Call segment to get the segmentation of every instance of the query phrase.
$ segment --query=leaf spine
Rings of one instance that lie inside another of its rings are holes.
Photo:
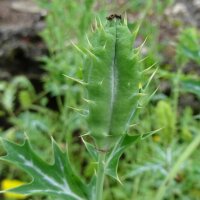
[[[125,11],[124,18],[124,23],[127,27],[128,24],[127,19],[127,13]]]
[[[138,93],[139,98],[140,97],[148,95],[145,93]]]
[[[89,40],[87,33],[86,35],[86,39],[88,43],[90,48],[94,48],[93,47],[90,41]]]
[[[142,89],[142,83],[140,81],[138,85],[139,91],[143,90]]]
[[[104,32],[104,27],[101,21],[100,17],[98,17],[99,24],[102,31],[103,30]]]
[[[95,29],[98,29],[98,24],[96,16],[95,19]]]
[[[89,50],[90,49],[85,48],[85,49],[90,57],[94,58],[94,59],[98,60],[98,57]]]
[[[84,141],[83,137],[90,135],[90,132],[88,132],[79,136],[79,138],[80,136],[82,140],[85,144],[85,139]]]
[[[84,101],[90,104],[95,104],[95,101],[90,100],[85,98],[82,98]]]
[[[77,50],[83,55],[86,56],[85,52],[81,49],[72,41],[71,42],[71,43],[75,48]]]
[[[78,112],[89,112],[86,110],[77,108],[69,106],[66,107],[74,110]]]
[[[142,73],[146,73],[147,72],[158,64],[158,62],[156,62],[149,67],[141,72]]]
[[[75,111],[80,115],[83,117],[87,117],[89,113],[89,111],[84,109],[80,109],[69,106],[66,107],[69,108]],[[86,113],[88,114],[84,114],[84,112]],[[82,113],[81,114],[81,112],[82,112]]]
[[[159,87],[158,87],[152,92],[153,93],[149,95],[148,100],[149,102],[153,96],[154,96],[157,91],[158,91]]]
[[[98,82],[98,86],[99,84],[101,86],[103,83],[104,79],[102,81]]]
[[[141,45],[137,48],[136,47],[137,53],[138,55],[142,53],[141,52],[148,38],[148,36],[147,36]]]
[[[147,57],[143,58],[137,62],[141,63],[150,57],[146,56]]]
[[[143,140],[150,136],[151,136],[163,129],[164,127],[157,129],[153,131],[151,131],[146,134],[144,135],[146,136],[141,135],[141,140]]]
[[[130,128],[134,127],[138,125],[138,123],[134,124],[129,125]]]
[[[71,77],[67,75],[64,74],[62,75],[69,79],[74,81],[82,85],[88,85],[88,84],[81,80]]]
[[[103,47],[104,51],[106,49],[107,41],[106,41]]]
[[[94,34],[95,31],[93,25],[91,25],[91,30]]]
[[[133,40],[134,42],[136,38],[140,29],[141,24],[139,24],[136,29],[132,34],[133,34]]]
[[[146,90],[150,84],[158,69],[158,66],[154,72],[153,72],[148,81],[146,85],[144,90]]]

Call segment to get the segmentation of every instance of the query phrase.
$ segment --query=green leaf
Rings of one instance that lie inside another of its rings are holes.
[[[186,63],[190,60],[192,60],[198,63],[200,63],[200,35],[198,32],[195,28],[188,28],[184,30],[183,30],[179,37],[177,47],[177,56],[178,60],[184,63]]]
[[[171,168],[163,182],[161,184],[159,188],[156,196],[155,197],[156,200],[160,200],[164,199],[164,196],[169,186],[172,184],[175,177],[180,171],[181,168],[191,155],[194,151],[197,151],[198,147],[200,144],[200,136],[198,133],[197,135],[189,145],[188,144],[184,151],[181,152],[181,154],[175,163]],[[195,132],[200,133],[198,132],[200,131],[195,129]]]
[[[199,98],[200,96],[200,81],[198,75],[194,75],[182,74],[180,76],[180,88],[182,92],[189,92],[194,94],[198,96]],[[165,70],[160,70],[159,72],[161,76],[162,77],[167,79],[172,80],[176,78],[177,74],[171,72],[163,71]]]
[[[91,144],[87,142],[82,138],[82,142],[83,141],[88,152],[92,158],[93,160],[97,162],[98,160],[98,155],[97,150],[94,145]]]
[[[15,96],[16,90],[12,85],[8,85],[7,88],[4,93],[1,99],[2,103],[4,107],[7,111],[11,112],[13,111]]]
[[[90,38],[88,48],[81,52],[85,55],[85,61],[83,69],[83,78],[87,91],[86,97],[89,111],[87,121],[90,135],[94,138],[97,148],[104,150],[114,146],[117,140],[126,132],[138,106],[138,102],[140,98],[139,86],[143,81],[142,73],[140,71],[142,66],[140,62],[140,53],[139,49],[133,49],[134,35],[128,28],[126,23],[119,19],[115,19],[111,20],[108,20],[104,27],[101,22],[97,23],[97,28]]]
[[[200,81],[198,80],[186,79],[188,80],[185,80],[181,81],[181,88],[184,92],[188,92],[192,93],[196,95],[200,98]]]
[[[43,194],[51,196],[61,200],[67,199],[76,200],[80,200],[87,199],[87,188],[80,178],[75,174],[69,161],[67,153],[63,153],[55,142],[56,141],[52,141],[52,146],[54,154],[54,164],[51,165],[43,161],[39,156],[35,154],[27,138],[23,145],[18,145],[3,139],[3,144],[7,152],[6,156],[0,158],[2,160],[4,160],[14,164],[20,168],[25,171],[32,177],[32,181],[28,184],[23,185],[19,187],[9,190],[9,191],[13,192],[27,195],[38,194]],[[2,193],[6,191],[1,191]]]
[[[96,183],[97,179],[96,174],[91,178],[89,185],[87,186],[90,188],[89,195],[89,200],[94,200],[95,198]]]
[[[7,85],[4,92],[2,96],[2,100],[1,100],[4,107],[8,112],[13,112],[13,109],[15,104],[14,102],[16,98],[16,94],[19,88],[20,89],[26,89],[26,90],[29,94],[33,94],[31,96],[32,99],[34,97],[35,93],[34,87],[33,87],[31,83],[26,77],[22,76],[17,76]],[[20,103],[22,103],[20,98]]]
[[[105,173],[109,176],[110,176],[115,179],[119,181],[120,182],[117,172],[119,159],[126,148],[133,144],[133,143],[137,142],[140,137],[141,139],[141,135],[129,136],[131,135],[125,134],[119,141],[116,145],[114,149],[109,153],[106,159],[105,166]]]
[[[149,132],[143,135],[133,135],[133,136],[126,134],[120,138],[120,139],[116,145],[111,152],[107,155],[105,165],[105,174],[106,174],[111,177],[115,179],[120,182],[120,180],[117,173],[118,165],[119,160],[124,151],[130,146],[134,143],[138,141],[140,138],[141,140],[145,139],[150,136],[162,130],[162,128],[159,128],[159,129],[152,131]]]
[[[25,109],[26,109],[30,107],[32,103],[32,98],[30,93],[26,90],[21,90],[23,91],[20,91],[18,96],[20,104],[24,110]]]

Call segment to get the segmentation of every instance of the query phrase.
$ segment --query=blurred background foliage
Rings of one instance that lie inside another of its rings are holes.
[[[45,28],[38,34],[47,47],[47,53],[36,58],[42,71],[37,81],[40,86],[38,90],[33,82],[25,75],[13,74],[10,79],[0,79],[0,136],[19,143],[23,142],[24,137],[29,137],[35,150],[47,161],[51,163],[51,136],[65,149],[67,144],[70,157],[80,174],[87,179],[93,173],[94,165],[87,155],[85,148],[79,136],[87,132],[87,126],[84,119],[78,111],[84,110],[83,93],[83,87],[71,80],[66,79],[63,74],[81,79],[82,57],[73,46],[72,42],[81,46],[86,45],[86,36],[90,37],[91,32],[95,25],[95,18],[100,18],[104,24],[106,16],[112,13],[127,14],[129,26],[133,32],[139,22],[141,25],[137,39],[134,45],[136,47],[146,41],[141,51],[145,60],[144,70],[155,63],[160,66],[150,88],[150,93],[155,93],[141,112],[135,119],[134,124],[129,131],[132,135],[136,133],[143,134],[161,128],[160,132],[152,135],[130,149],[122,156],[119,168],[119,173],[123,186],[108,179],[105,185],[105,200],[153,200],[160,186],[173,170],[183,152],[193,151],[179,165],[179,170],[171,178],[165,191],[165,200],[200,200],[200,169],[199,148],[198,144],[194,149],[190,146],[200,134],[200,53],[200,39],[199,24],[189,23],[177,14],[181,9],[186,12],[183,8],[185,1],[166,0],[162,1],[156,0],[136,0],[132,1],[120,0],[116,1],[110,0],[105,1],[95,0],[36,0],[38,7],[47,11],[45,18]],[[1,161],[0,170],[0,181],[8,179],[15,179],[23,181],[30,181],[30,178],[19,170]],[[48,199],[44,197],[29,197],[26,199]],[[2,146],[0,146],[0,154],[4,154]],[[154,72],[154,67],[150,73]],[[1,199],[9,199],[1,197]]]

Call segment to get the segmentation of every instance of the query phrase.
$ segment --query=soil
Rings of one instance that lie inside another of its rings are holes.
[[[1,0],[0,3],[0,64],[0,68],[1,72],[0,75],[0,79],[10,79],[13,75],[24,74],[31,79],[38,76],[41,72],[40,63],[35,59],[38,57],[47,53],[47,50],[38,33],[44,28],[44,23],[43,19],[45,15],[45,11],[40,9],[30,0]]]
[[[177,11],[179,6],[179,8],[180,12],[178,13],[182,13],[182,17],[181,19],[188,24],[191,25],[198,26],[196,27],[200,28],[200,0],[176,0],[177,4],[176,2],[175,7]],[[178,4],[178,7],[177,6]]]

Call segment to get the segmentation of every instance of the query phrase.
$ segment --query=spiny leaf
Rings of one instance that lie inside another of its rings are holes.
[[[83,139],[83,138],[82,136],[82,141],[83,141],[88,152],[93,159],[93,160],[97,162],[98,161],[98,157],[97,150],[93,145],[87,142]]]
[[[143,135],[135,135],[133,136],[126,134],[123,136],[121,138],[111,152],[107,155],[105,165],[105,173],[109,176],[110,176],[115,179],[121,182],[118,176],[118,174],[117,172],[119,159],[124,151],[130,146],[134,143],[138,141],[140,138],[141,140],[145,139],[150,136],[162,130],[162,128],[155,130],[150,132]]]
[[[105,166],[105,173],[115,179],[119,181],[120,183],[120,180],[117,173],[119,159],[126,148],[130,146],[132,144],[138,141],[138,140],[141,136],[139,135],[131,136],[127,134],[121,137],[121,138],[118,142],[114,148],[108,155],[106,159]]]
[[[4,147],[7,152],[6,156],[0,158],[2,160],[7,161],[14,164],[26,172],[32,177],[32,181],[28,184],[23,185],[19,187],[10,190],[8,191],[12,192],[29,195],[36,194],[43,194],[51,196],[58,196],[60,200],[68,199],[79,200],[87,199],[87,188],[80,178],[75,174],[72,168],[68,158],[67,154],[62,152],[56,143],[52,140],[52,144],[54,155],[54,164],[51,165],[43,161],[39,156],[35,154],[27,138],[23,145],[15,144],[6,140],[2,140]],[[0,192],[5,192],[4,190]]]
[[[138,92],[138,85],[141,80],[140,65],[139,61],[140,59],[139,52],[135,52],[133,48],[134,37],[128,28],[126,23],[123,23],[120,16],[112,15],[106,19],[108,19],[108,23],[102,28],[97,29],[90,38],[89,49],[86,49],[87,53],[84,64],[83,73],[84,82],[88,82],[87,89],[87,99],[94,103],[88,104],[89,113],[88,118],[88,125],[90,134],[95,140],[98,149],[103,150],[113,147],[115,142],[127,131],[130,122],[134,115],[134,110],[137,109],[138,101],[141,95],[132,95]]]
[[[62,75],[69,79],[78,83],[82,85],[87,85],[87,83],[86,83],[81,80],[71,77],[67,75],[64,74]]]

